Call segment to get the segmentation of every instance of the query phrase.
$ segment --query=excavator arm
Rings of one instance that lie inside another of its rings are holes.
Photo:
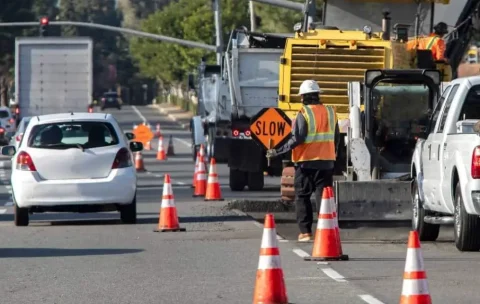
[[[445,56],[447,57],[452,68],[453,78],[457,78],[457,70],[461,63],[465,54],[469,47],[470,42],[475,32],[480,30],[480,0],[468,0],[460,14],[460,15],[455,25],[455,29],[451,32],[446,40],[446,49]]]

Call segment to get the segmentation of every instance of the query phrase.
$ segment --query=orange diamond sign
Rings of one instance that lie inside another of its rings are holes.
[[[133,133],[135,136],[134,141],[141,142],[145,145],[150,141],[153,139],[154,135],[150,128],[142,124],[140,124],[134,129]]]
[[[251,134],[254,140],[265,147],[267,149],[273,149],[277,148],[286,142],[291,135],[291,121],[283,111],[277,108],[265,108],[252,118],[250,128]]]

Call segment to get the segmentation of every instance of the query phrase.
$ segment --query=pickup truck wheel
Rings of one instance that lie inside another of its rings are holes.
[[[230,189],[233,191],[242,191],[245,187],[247,183],[247,173],[236,169],[231,169],[230,167],[229,177],[229,181]]]
[[[435,241],[439,235],[440,225],[425,223],[424,220],[425,215],[429,212],[423,208],[423,203],[421,200],[419,193],[417,181],[415,180],[413,184],[412,191],[412,229],[418,231],[420,241]]]
[[[250,191],[259,191],[263,190],[264,186],[264,177],[263,172],[259,171],[261,172],[249,172],[248,175],[248,187]]]
[[[455,245],[459,251],[480,251],[480,219],[478,215],[474,215],[468,214],[465,208],[462,196],[461,194],[460,183],[458,183],[456,189],[455,201],[454,222],[454,227]]]

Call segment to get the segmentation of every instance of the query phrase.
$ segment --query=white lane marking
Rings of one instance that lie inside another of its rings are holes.
[[[13,206],[13,202],[7,202],[3,205],[6,206]]]
[[[372,296],[367,294],[368,295],[359,295],[360,298],[365,302],[369,304],[385,304]]]
[[[296,248],[292,250],[295,254],[302,258],[309,257],[310,255],[303,250],[298,248]]]
[[[191,146],[192,148],[192,144],[189,142],[185,140],[178,138],[174,138],[174,140],[176,140],[190,148]]]
[[[144,123],[148,121],[147,120],[136,107],[136,106],[133,105],[131,106],[134,111]]]
[[[1,208],[0,210],[0,214],[2,214],[6,213],[7,209]]]
[[[347,282],[347,280],[341,275],[337,272],[331,268],[322,268],[322,271],[328,276],[334,280],[338,282]]]
[[[181,185],[186,185],[186,183],[184,182],[176,182],[176,184]]]

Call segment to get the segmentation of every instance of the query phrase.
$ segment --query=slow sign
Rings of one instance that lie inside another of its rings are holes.
[[[263,108],[256,116],[252,118],[250,128],[253,139],[262,145],[267,149],[275,149],[284,143],[291,135],[291,121],[284,112],[277,108]]]
[[[138,126],[132,132],[135,136],[134,140],[138,142],[142,142],[142,144],[146,145],[146,143],[152,140],[154,136],[153,132],[150,129],[150,128],[142,124]]]

